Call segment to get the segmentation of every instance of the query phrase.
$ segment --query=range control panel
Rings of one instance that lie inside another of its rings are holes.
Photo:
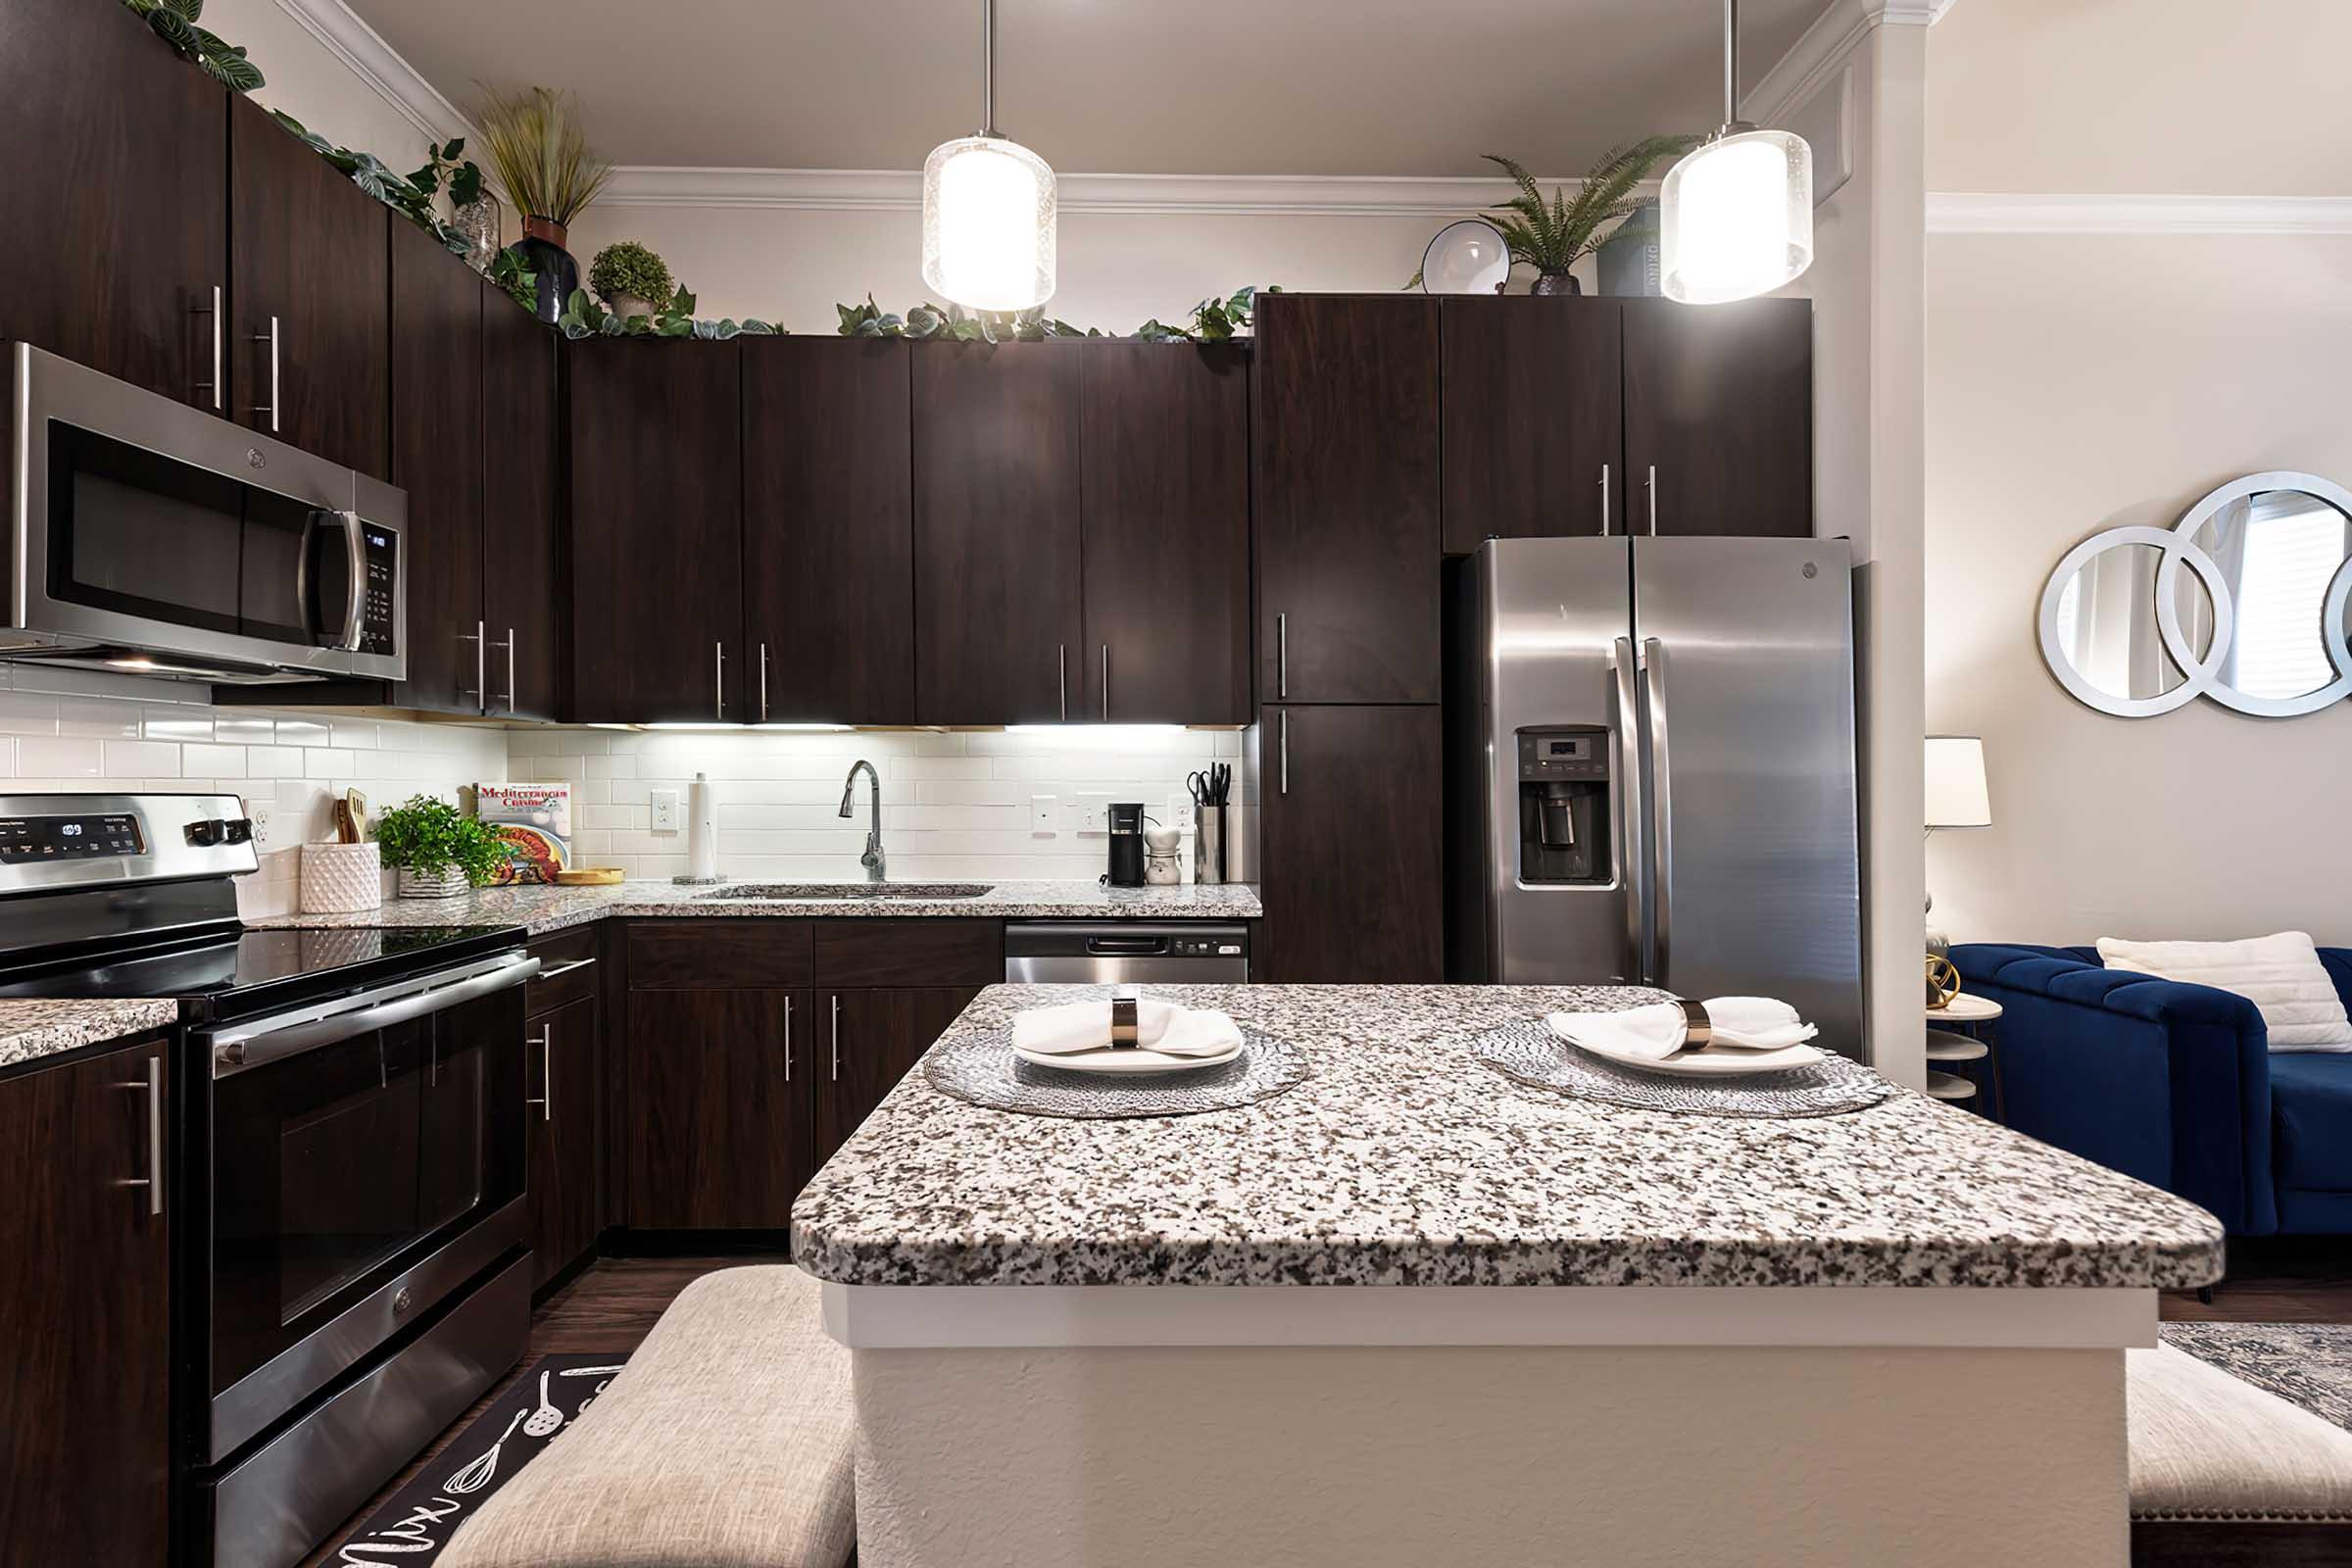
[[[93,813],[85,814],[0,817],[0,865],[146,854],[146,843],[140,819],[133,813]]]

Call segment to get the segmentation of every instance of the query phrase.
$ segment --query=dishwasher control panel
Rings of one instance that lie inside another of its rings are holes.
[[[1006,981],[1046,984],[1108,984],[1131,983],[1240,984],[1249,982],[1249,927],[1231,922],[1084,920],[1018,922],[1006,926]]]

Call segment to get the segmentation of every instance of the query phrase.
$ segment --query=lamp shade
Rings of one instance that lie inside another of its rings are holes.
[[[1929,829],[1984,828],[1992,824],[1981,737],[1969,736],[1928,736],[1925,742],[1925,824]]]
[[[926,159],[923,187],[922,276],[948,302],[975,311],[1020,312],[1044,305],[1056,287],[1057,196],[1054,173],[1042,158],[1019,144],[999,136],[975,135],[941,144]]]
[[[1721,135],[1690,152],[1670,170],[1661,188],[1661,289],[1666,296],[1688,304],[1723,303],[1767,294],[1803,274],[1813,258],[1812,150],[1802,137],[1782,130],[1742,130]]]

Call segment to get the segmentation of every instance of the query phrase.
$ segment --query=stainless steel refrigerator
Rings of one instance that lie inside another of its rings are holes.
[[[1447,609],[1448,968],[1455,981],[1526,984],[1651,984],[1690,998],[1733,994],[1781,996],[1821,1026],[1825,1044],[1859,1058],[1863,1052],[1850,552],[1843,540],[1590,537],[1492,540],[1452,569]]]

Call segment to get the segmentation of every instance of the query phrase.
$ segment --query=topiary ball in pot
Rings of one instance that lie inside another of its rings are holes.
[[[596,255],[590,270],[590,286],[613,314],[624,318],[651,315],[659,305],[673,298],[673,279],[662,257],[637,241],[625,240],[608,246]]]

